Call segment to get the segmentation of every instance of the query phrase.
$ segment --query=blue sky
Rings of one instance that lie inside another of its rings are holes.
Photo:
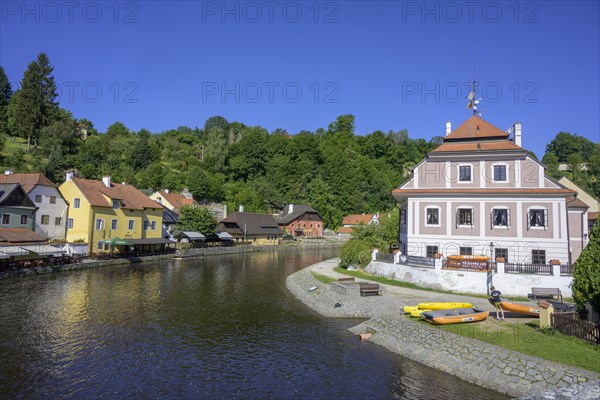
[[[408,129],[411,138],[443,135],[446,120],[450,119],[455,127],[471,115],[465,100],[475,67],[482,117],[503,130],[519,120],[523,125],[523,145],[541,157],[548,142],[560,131],[567,131],[600,141],[600,2],[514,1],[478,2],[364,1],[260,1],[254,2],[132,1],[28,2],[0,0],[0,63],[16,87],[28,63],[41,51],[48,53],[61,91],[60,103],[77,117],[90,119],[101,132],[118,119],[135,131],[145,127],[155,133],[182,125],[201,126],[212,114],[273,130],[281,127],[291,133],[325,127],[340,114],[355,114],[357,134],[368,134],[375,130]]]

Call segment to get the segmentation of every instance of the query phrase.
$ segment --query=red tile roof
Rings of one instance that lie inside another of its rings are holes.
[[[343,218],[343,222],[341,223],[344,225],[353,225],[368,224],[371,219],[372,219],[373,215],[374,214],[359,214],[355,215],[348,215]]]
[[[16,174],[0,175],[0,183],[18,183],[22,186],[26,193],[29,193],[35,186],[40,185],[52,187],[56,187],[57,186],[41,173],[32,173],[30,174],[18,173]]]
[[[117,184],[111,183],[110,189],[102,181],[77,178],[72,178],[72,180],[92,206],[108,207],[112,207],[112,200],[118,200],[122,201],[122,207],[130,209],[141,210],[149,208],[162,209],[162,205],[146,196],[145,194],[133,186],[125,184]]]
[[[336,232],[339,234],[351,234],[353,231],[353,227],[341,227],[336,230]]]
[[[431,194],[435,195],[439,194],[466,195],[476,195],[480,194],[485,195],[491,194],[498,195],[503,195],[507,194],[514,195],[556,195],[571,196],[575,194],[575,192],[568,189],[552,188],[460,188],[420,189],[408,188],[404,189],[398,188],[392,191],[392,195],[424,195]]]
[[[195,200],[186,197],[180,194],[174,193],[168,193],[164,191],[160,191],[159,194],[176,209],[180,209],[184,206],[188,205],[190,206],[196,204]]]
[[[510,150],[524,150],[509,140],[499,140],[497,141],[481,141],[459,142],[447,142],[443,143],[433,150],[432,153],[447,152],[468,152],[487,151]]]
[[[573,196],[566,198],[568,208],[569,207],[582,208],[589,208],[588,205],[579,199]]]
[[[448,135],[444,137],[444,142],[448,141],[469,139],[492,138],[508,139],[508,134],[479,117],[480,116],[473,115],[457,128]]]

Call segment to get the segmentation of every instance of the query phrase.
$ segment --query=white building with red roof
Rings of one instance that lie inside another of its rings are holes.
[[[342,222],[342,226],[337,229],[336,233],[341,236],[348,236],[352,233],[354,228],[358,226],[371,224],[375,223],[379,223],[379,213],[373,214],[354,214],[348,215],[344,217]]]
[[[568,218],[570,203],[577,208],[580,204],[572,201],[575,192],[562,186],[545,175],[543,164],[531,157],[521,145],[521,123],[514,123],[514,137],[474,115],[453,131],[449,121],[446,125],[446,134],[442,143],[414,168],[410,179],[392,192],[400,208],[400,250],[410,256],[433,257],[437,253],[444,255],[478,255],[502,257],[508,262],[520,262],[546,264],[554,258],[562,263],[573,262],[580,253],[581,243],[572,243],[570,232],[578,232],[577,240],[587,233],[587,226],[571,226],[578,222]],[[572,247],[577,247],[576,253],[572,253]]]

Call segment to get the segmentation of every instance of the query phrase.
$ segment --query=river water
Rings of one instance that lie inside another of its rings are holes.
[[[321,317],[294,298],[285,287],[285,277],[304,267],[332,256],[332,249],[290,249],[276,252],[227,255],[124,266],[115,266],[0,281],[0,398],[173,399],[195,398],[326,399],[418,399],[435,398],[458,399],[504,399],[503,395],[473,385],[405,359],[369,342],[361,342],[346,329],[361,321],[349,319],[338,320]]]

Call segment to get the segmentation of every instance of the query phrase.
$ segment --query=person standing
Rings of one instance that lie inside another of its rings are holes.
[[[502,299],[502,295],[500,291],[498,290],[493,286],[491,288],[491,294],[492,300],[496,309],[496,319],[500,320],[504,320],[504,311],[501,305]]]

